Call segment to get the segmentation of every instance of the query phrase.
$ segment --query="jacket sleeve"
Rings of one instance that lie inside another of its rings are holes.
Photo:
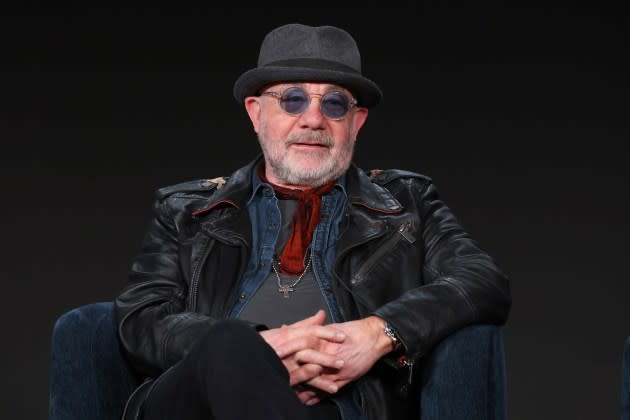
[[[115,301],[115,307],[119,337],[123,347],[134,368],[141,373],[148,376],[157,375],[184,357],[194,343],[215,321],[207,316],[186,310],[188,287],[180,269],[178,223],[171,213],[181,216],[181,212],[173,211],[168,204],[169,199],[158,199],[154,206],[154,216],[143,242],[140,254],[133,261],[127,284]]]
[[[501,325],[506,322],[511,304],[508,280],[495,264],[491,257],[483,251],[478,246],[463,229],[449,208],[439,199],[437,190],[431,181],[421,183],[409,182],[413,199],[421,221],[421,246],[424,250],[424,261],[421,286],[407,291],[399,297],[377,309],[374,314],[388,321],[397,333],[405,347],[407,356],[414,360],[429,352],[439,341],[464,326],[481,323]]]

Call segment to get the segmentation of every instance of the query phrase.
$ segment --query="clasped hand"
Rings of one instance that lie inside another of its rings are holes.
[[[392,350],[392,343],[383,332],[384,321],[378,317],[372,316],[360,320],[341,323],[324,325],[325,312],[321,310],[314,315],[290,325],[260,332],[262,336],[274,350],[285,366],[289,374],[290,383],[300,400],[307,405],[315,404],[330,394],[336,393],[341,387],[365,374],[381,356]]]

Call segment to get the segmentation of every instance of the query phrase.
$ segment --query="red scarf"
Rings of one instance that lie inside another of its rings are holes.
[[[265,175],[264,164],[258,165],[258,174],[261,180],[271,185],[279,198],[286,199],[292,199],[297,201],[297,206],[292,220],[291,233],[279,257],[279,268],[282,273],[292,275],[300,275],[304,270],[304,261],[306,252],[311,243],[313,232],[320,220],[320,216],[321,196],[331,190],[335,184],[335,180],[322,186],[305,190],[293,189],[280,186],[271,183],[267,180]]]

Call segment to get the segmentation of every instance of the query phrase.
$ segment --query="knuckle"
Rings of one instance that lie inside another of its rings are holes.
[[[321,366],[320,366],[316,364],[311,364],[307,365],[309,371],[313,374],[317,374],[321,373],[322,369]]]

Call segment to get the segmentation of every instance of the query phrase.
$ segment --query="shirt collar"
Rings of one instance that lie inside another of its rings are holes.
[[[273,188],[270,184],[262,181],[258,174],[258,172],[255,167],[251,172],[252,180],[252,192],[250,197],[247,202],[247,206],[249,206],[255,198],[266,191],[270,191],[274,196]],[[338,178],[335,184],[331,193],[335,190],[339,190],[347,199],[346,184],[346,173],[344,172],[341,177]]]

